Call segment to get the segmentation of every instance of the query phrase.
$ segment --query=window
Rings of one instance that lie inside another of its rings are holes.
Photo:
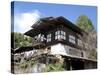
[[[82,46],[82,42],[79,38],[78,40],[78,45],[81,46]]]
[[[50,42],[51,40],[51,34],[48,34],[47,37],[47,42]]]
[[[55,34],[55,39],[60,39],[60,31],[56,31]]]
[[[38,42],[42,41],[43,42],[45,38],[43,34],[39,34],[35,36],[34,39],[34,40]]]
[[[75,41],[75,37],[73,35],[69,35],[69,42],[70,42],[74,44],[77,43]]]
[[[44,35],[41,35],[41,40],[43,43],[44,39]]]
[[[55,39],[57,40],[58,39],[59,40],[64,39],[62,40],[66,40],[66,33],[64,31],[60,30],[59,30],[55,32]]]
[[[66,40],[66,33],[63,31],[61,31],[61,38],[65,40]]]

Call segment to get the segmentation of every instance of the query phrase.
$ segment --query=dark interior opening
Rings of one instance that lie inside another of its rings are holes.
[[[83,70],[84,68],[84,61],[76,59],[65,59],[64,63],[66,71],[67,70]]]
[[[84,69],[84,62],[80,60],[72,60],[71,63],[72,66],[72,70],[80,70]]]

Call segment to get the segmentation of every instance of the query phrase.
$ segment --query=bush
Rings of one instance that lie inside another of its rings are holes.
[[[47,72],[58,71],[64,71],[65,70],[63,66],[63,64],[59,63],[54,63],[56,64],[51,64],[47,65]]]
[[[25,69],[28,67],[28,63],[25,62],[20,64],[20,68]]]
[[[32,66],[37,62],[35,62],[31,60],[27,61],[22,62],[24,63],[20,63],[19,67],[23,69],[27,69],[28,67]]]

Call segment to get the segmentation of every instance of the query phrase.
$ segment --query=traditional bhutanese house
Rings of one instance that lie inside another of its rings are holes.
[[[51,17],[41,18],[41,19],[36,22],[36,23],[32,25],[32,29],[26,32],[25,35],[29,36],[33,38],[33,42],[32,46],[30,50],[34,50],[41,51],[45,54],[46,52],[48,55],[55,56],[60,55],[63,60],[64,58],[64,63],[66,67],[67,70],[71,70],[88,69],[92,69],[97,68],[97,61],[95,60],[89,59],[88,56],[86,47],[83,46],[83,42],[82,37],[83,37],[87,35],[88,35],[88,34],[74,24],[68,20],[61,16],[59,17],[55,17],[57,18]],[[16,49],[16,53],[23,52],[23,50],[25,51],[25,49],[22,49],[21,48],[17,50]],[[27,52],[27,49],[26,50]]]

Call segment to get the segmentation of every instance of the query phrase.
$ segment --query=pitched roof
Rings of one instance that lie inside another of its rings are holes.
[[[32,26],[33,29],[30,30],[25,33],[25,35],[31,36],[32,37],[42,32],[47,32],[45,31],[52,30],[54,28],[55,28],[60,25],[62,25],[71,29],[75,32],[76,32],[82,35],[83,33],[87,33],[81,29],[71,22],[65,18],[61,16],[59,17],[55,17],[57,18],[51,17],[42,18],[34,24]]]

